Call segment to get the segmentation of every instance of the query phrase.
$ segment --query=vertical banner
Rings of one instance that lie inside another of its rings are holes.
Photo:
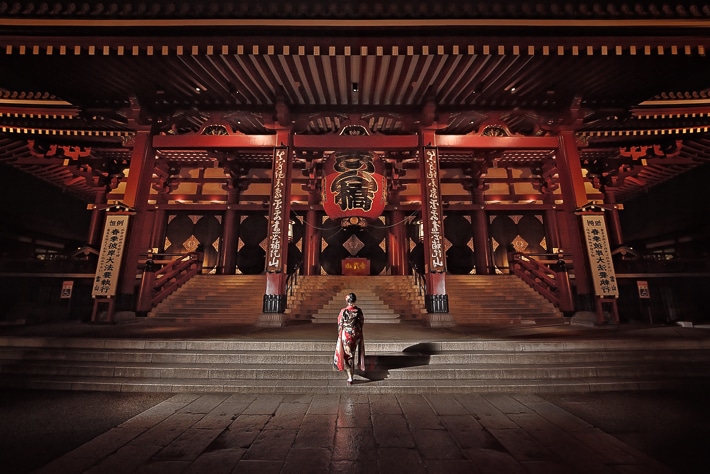
[[[423,162],[424,171],[423,175],[425,188],[423,197],[425,214],[426,229],[428,234],[429,258],[429,272],[445,272],[445,261],[443,239],[443,222],[439,183],[438,155],[435,148],[425,148],[424,164]]]
[[[595,214],[581,216],[592,278],[596,295],[602,297],[618,297],[618,287],[613,264],[606,226],[603,214]]]
[[[103,235],[101,248],[98,259],[96,274],[94,280],[92,292],[92,297],[109,297],[115,295],[120,273],[120,269],[124,246],[127,235],[129,215],[111,215],[107,215]]]
[[[283,261],[285,254],[284,248],[287,236],[286,228],[283,226],[288,226],[288,214],[290,206],[288,201],[287,188],[288,181],[287,179],[288,163],[287,157],[288,153],[287,148],[276,148],[274,154],[273,175],[272,180],[271,199],[268,226],[268,233],[266,263],[266,271],[269,273],[278,273],[282,271]]]

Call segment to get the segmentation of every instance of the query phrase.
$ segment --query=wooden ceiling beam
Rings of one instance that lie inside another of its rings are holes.
[[[506,150],[535,149],[554,150],[560,147],[559,137],[497,137],[474,135],[435,135],[436,139],[436,143],[431,144],[441,148],[480,149],[495,149]]]
[[[203,149],[230,148],[237,149],[251,149],[272,148],[278,146],[277,139],[277,135],[189,135],[157,135],[153,137],[153,147],[157,149],[184,149],[188,150]]]
[[[21,117],[45,119],[51,118],[70,119],[78,117],[80,112],[79,108],[73,107],[60,107],[49,105],[46,106],[42,105],[40,100],[30,101],[26,101],[22,104],[16,105],[10,104],[11,101],[7,99],[0,99],[0,117]]]
[[[710,117],[710,98],[704,97],[705,98],[689,99],[647,101],[648,104],[652,103],[657,104],[655,107],[638,107],[630,109],[633,117],[649,119],[656,118],[699,118]]]
[[[293,142],[294,148],[300,150],[345,150],[349,149],[366,150],[374,150],[383,151],[388,150],[417,149],[419,146],[419,135],[398,135],[390,136],[380,135],[360,136],[338,135],[293,135]]]

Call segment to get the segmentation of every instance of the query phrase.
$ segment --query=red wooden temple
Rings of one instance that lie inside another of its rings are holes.
[[[340,275],[347,259],[365,260],[371,276],[423,274],[429,313],[448,312],[446,276],[518,273],[544,292],[543,277],[529,277],[545,270],[559,286],[557,304],[566,315],[625,298],[636,306],[637,280],[655,279],[667,306],[682,298],[697,302],[708,277],[705,189],[710,158],[710,33],[710,10],[694,1],[656,3],[503,1],[495,2],[393,0],[388,2],[270,1],[260,3],[149,1],[76,3],[62,2],[3,2],[0,7],[0,168],[6,178],[19,169],[81,204],[87,225],[71,227],[46,205],[30,206],[5,184],[3,276],[15,275],[18,254],[68,253],[77,242],[106,268],[102,278],[94,278],[92,294],[126,309],[137,309],[146,262],[158,256],[199,253],[204,274],[266,274],[263,312],[280,313],[286,309],[286,281],[294,270],[303,275]],[[120,251],[108,248],[119,239]]]

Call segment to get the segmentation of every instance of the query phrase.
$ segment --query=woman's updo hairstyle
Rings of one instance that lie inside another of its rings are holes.
[[[346,297],[346,302],[349,304],[353,304],[356,302],[357,298],[355,294],[353,293],[349,293]]]

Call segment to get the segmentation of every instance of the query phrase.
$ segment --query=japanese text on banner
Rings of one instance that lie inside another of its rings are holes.
[[[430,247],[429,262],[431,271],[444,271],[444,254],[443,237],[442,220],[440,207],[438,182],[439,180],[436,151],[432,149],[427,149],[425,158],[426,173],[425,184],[428,196],[427,202],[428,208]]]
[[[129,215],[107,215],[103,235],[101,249],[99,255],[96,273],[94,280],[92,292],[92,297],[109,297],[115,295],[119,277],[122,256],[127,233]]]
[[[281,271],[283,252],[282,246],[283,236],[283,226],[285,217],[286,181],[286,150],[282,149],[278,149],[275,153],[274,172],[272,188],[272,197],[269,227],[267,265],[267,271],[274,272]]]
[[[596,296],[605,297],[611,296],[618,297],[619,292],[612,259],[604,217],[603,215],[583,215],[582,220],[584,235],[586,243],[591,273],[594,284],[595,292]]]

